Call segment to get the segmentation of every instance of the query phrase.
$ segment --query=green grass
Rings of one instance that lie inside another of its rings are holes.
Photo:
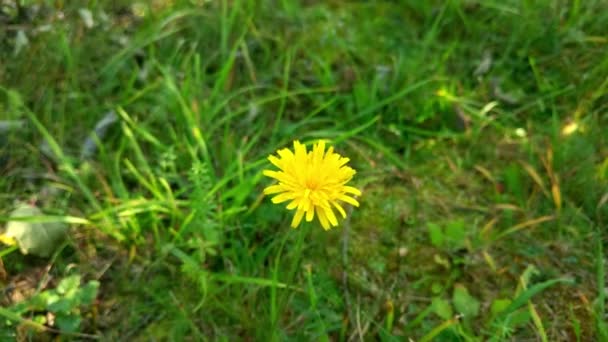
[[[1,340],[62,334],[67,340],[98,337],[104,340],[338,340],[494,341],[511,340],[570,341],[607,340],[605,277],[606,223],[608,219],[608,49],[608,6],[605,1],[327,1],[162,1],[140,2],[99,0],[87,2],[96,25],[87,29],[75,2],[21,1],[23,14],[6,1],[0,18],[0,86],[0,121],[22,120],[19,127],[0,132],[0,217],[4,223],[18,202],[34,201],[45,213],[72,224],[68,240],[49,260],[22,255],[14,247],[1,247],[0,280],[3,290],[0,330]],[[265,157],[296,139],[307,142],[328,138],[358,172],[353,182],[364,194],[339,228],[325,232],[314,222],[291,230],[289,213],[261,194],[270,181],[260,171],[271,166]],[[50,322],[38,300],[52,293],[60,281],[75,274],[100,284],[96,302],[69,308],[82,322],[70,333]],[[118,118],[104,136],[96,138],[97,150],[91,158],[81,158],[84,141],[109,111]],[[15,54],[17,36],[25,34],[30,42]]]

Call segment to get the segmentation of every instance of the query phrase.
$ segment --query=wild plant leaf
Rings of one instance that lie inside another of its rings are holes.
[[[74,302],[72,298],[64,297],[56,293],[51,293],[47,298],[47,302],[46,309],[52,312],[57,313],[69,313],[74,306]]]
[[[98,290],[100,285],[99,281],[94,280],[88,282],[85,286],[81,287],[77,294],[77,297],[81,305],[91,305],[97,297]]]
[[[495,316],[505,310],[510,305],[512,301],[511,300],[507,298],[508,299],[496,299],[492,302],[491,307],[491,312],[492,316]]]
[[[449,248],[457,249],[465,247],[466,243],[466,231],[464,223],[462,220],[457,220],[449,223],[445,228],[445,239],[447,240]]]
[[[66,332],[71,332],[69,333],[77,332],[83,319],[77,314],[61,314],[61,313],[56,316],[55,320],[55,324],[61,331]]]
[[[444,238],[442,230],[440,226],[434,223],[428,223],[427,226],[428,229],[431,242],[435,247],[440,248],[442,247],[444,242]]]
[[[78,275],[74,275],[65,278],[61,280],[56,289],[57,293],[61,295],[66,295],[73,292],[77,291],[80,285],[81,281],[81,277]]]
[[[513,300],[509,306],[502,310],[500,316],[504,316],[509,314],[520,308],[522,306],[526,304],[532,297],[550,287],[559,283],[563,283],[572,284],[574,280],[568,279],[552,279],[535,285],[530,287],[526,290],[521,293]]]
[[[447,320],[453,317],[453,311],[449,301],[445,299],[438,297],[434,297],[431,305],[433,309],[433,312],[441,318],[445,320]]]
[[[25,220],[10,220],[7,224],[4,237],[11,238],[15,240],[20,249],[23,254],[29,254],[41,257],[48,257],[55,252],[58,246],[63,240],[67,233],[67,226],[61,222],[29,222]],[[34,217],[43,215],[41,211],[37,208],[28,204],[22,204],[10,214],[11,219]]]
[[[479,314],[480,302],[470,294],[468,290],[465,286],[461,285],[455,285],[453,296],[453,302],[455,309],[466,317],[474,317]]]

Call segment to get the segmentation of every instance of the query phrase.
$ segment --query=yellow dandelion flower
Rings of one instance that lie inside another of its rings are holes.
[[[361,192],[356,188],[346,185],[352,178],[356,171],[347,165],[349,158],[345,158],[334,152],[333,147],[329,147],[325,152],[325,141],[319,141],[313,146],[312,151],[307,151],[306,147],[297,140],[293,142],[294,152],[286,148],[277,151],[278,156],[272,155],[268,156],[269,161],[281,170],[280,171],[264,170],[263,174],[274,179],[278,180],[278,184],[272,185],[263,190],[266,195],[277,194],[271,199],[274,204],[290,201],[287,206],[288,210],[296,210],[291,225],[295,229],[305,216],[307,223],[313,220],[315,213],[324,229],[328,230],[333,226],[338,226],[338,221],[333,209],[337,210],[343,218],[346,218],[346,213],[340,202],[345,202],[355,206],[359,206],[358,201],[351,196],[360,196]]]

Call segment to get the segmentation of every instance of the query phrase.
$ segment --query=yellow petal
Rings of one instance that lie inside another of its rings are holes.
[[[357,172],[353,169],[347,166],[344,166],[340,168],[341,177],[348,178],[349,181],[356,173]]]
[[[339,158],[338,161],[338,166],[342,166],[349,162],[350,160],[349,158],[343,157],[344,158]]]
[[[277,180],[285,185],[286,185],[293,186],[291,187],[297,186],[297,182],[293,179],[293,176],[284,172],[280,171],[264,170],[263,175]]]
[[[352,198],[345,195],[340,195],[336,198],[338,199],[348,203],[352,205],[357,207],[359,206],[359,202],[356,200]]]
[[[310,198],[302,197],[301,206],[299,207],[305,211],[307,211],[313,206],[311,201]]]
[[[314,201],[315,205],[327,208],[330,208],[329,202],[330,198],[325,192],[321,191],[317,191],[312,194],[311,199]]]
[[[295,140],[293,144],[294,144],[294,149],[295,153],[294,153],[296,158],[303,156],[301,155],[306,155],[307,152],[306,149],[305,145],[301,144],[298,140]]]
[[[291,156],[291,159],[294,155],[292,151],[288,148],[284,148],[277,151],[277,153],[283,159],[289,159]]]
[[[0,242],[4,244],[9,246],[13,246],[17,244],[17,242],[13,237],[7,236],[3,234],[0,234]]]
[[[329,202],[330,201],[326,199],[322,199],[316,204],[319,206],[325,209],[331,209]]]
[[[315,144],[313,148],[313,154],[316,161],[319,162],[323,159],[323,155],[325,151],[325,141],[321,140]]]
[[[343,190],[345,193],[349,193],[353,194],[357,196],[359,196],[361,195],[361,191],[353,187],[349,186],[343,186]]]
[[[283,192],[287,191],[287,190],[284,185],[278,184],[276,185],[274,185],[266,187],[263,192],[264,194],[268,195],[276,193]]]
[[[323,210],[327,218],[333,227],[338,226],[338,222],[336,217],[331,208],[332,207],[327,207],[329,208],[323,208]]]
[[[319,207],[317,207],[316,210],[319,220],[323,228],[326,230],[330,229],[330,225],[324,212],[323,213],[323,209]]]
[[[301,204],[301,200],[299,199],[295,199],[286,206],[286,209],[291,210],[295,209],[296,208]]]
[[[276,204],[280,203],[297,198],[297,194],[292,193],[290,192],[286,192],[288,193],[283,193],[276,196],[272,198],[272,202]]]
[[[275,171],[269,170],[263,170],[263,175],[264,175],[271,178],[277,179],[277,180],[281,181],[282,178],[285,178],[285,174],[282,172]]]
[[[306,220],[307,222],[311,222],[313,220],[314,216],[314,207],[313,205],[309,205],[306,211]]]
[[[305,212],[306,211],[301,210],[297,210],[293,218],[291,225],[291,227],[296,228],[298,227],[300,223]]]
[[[337,202],[335,201],[330,202],[334,205],[334,206],[339,212],[343,218],[346,218],[346,213],[342,206]]]
[[[268,156],[268,160],[274,165],[278,167],[278,168],[282,170],[284,169],[283,165],[282,160],[273,155],[269,155],[271,156]]]

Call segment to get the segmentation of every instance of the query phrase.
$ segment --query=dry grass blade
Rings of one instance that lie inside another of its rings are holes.
[[[539,187],[544,194],[548,197],[550,196],[541,177],[531,165],[525,162],[521,161],[520,162],[520,163],[524,169],[526,171]]]
[[[545,216],[523,222],[512,227],[502,232],[496,236],[495,240],[497,240],[514,233],[529,227],[535,226],[541,223],[553,220],[555,219],[555,217],[551,215],[549,216]]]
[[[492,229],[498,221],[498,219],[497,217],[493,217],[489,222],[485,224],[480,233],[482,237],[488,237],[489,234]]]
[[[505,203],[501,203],[503,204],[498,204],[494,205],[494,208],[498,210],[509,211],[523,211],[523,209],[513,204]]]
[[[558,211],[561,211],[562,205],[562,198],[557,176],[555,178],[555,183],[552,184],[552,197],[554,201],[554,203]]]
[[[493,176],[490,171],[482,166],[478,165],[475,165],[474,168],[480,173],[488,180],[493,184],[497,183],[496,182],[495,178]]]
[[[599,202],[597,206],[598,209],[605,205],[607,202],[608,204],[608,191],[607,193],[603,195]]]

